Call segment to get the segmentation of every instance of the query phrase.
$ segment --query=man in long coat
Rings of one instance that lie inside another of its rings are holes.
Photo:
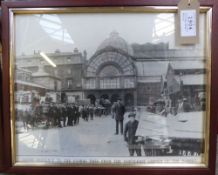
[[[68,104],[67,107],[67,118],[68,116],[67,126],[72,126],[73,125],[72,120],[73,122],[72,115],[72,108],[70,104]]]
[[[119,125],[120,127],[120,131],[122,135],[123,133],[123,124],[125,109],[124,105],[121,103],[121,99],[118,99],[118,101],[116,105],[114,110],[115,114],[116,126],[116,130],[115,134],[118,135],[119,133]]]
[[[75,104],[73,104],[72,109],[72,113],[73,125],[76,125],[77,123],[77,109]]]
[[[54,107],[55,112],[54,112],[55,126],[60,127],[61,127],[61,117],[62,113],[61,115],[61,109],[59,104],[56,104]]]
[[[62,108],[62,112],[63,124],[64,128],[66,126],[67,114],[67,108],[65,104],[63,104],[61,110]]]

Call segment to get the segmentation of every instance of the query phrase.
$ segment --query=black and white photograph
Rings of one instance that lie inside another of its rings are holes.
[[[205,14],[200,14],[199,29],[199,43],[195,45],[176,45],[176,21],[175,13],[138,13],[134,12],[128,13],[86,13],[49,13],[19,14],[15,15],[13,33],[14,33],[13,82],[14,89],[13,93],[15,138],[15,158],[17,163],[53,163],[69,165],[80,164],[106,164],[113,165],[138,164],[149,165],[158,164],[199,165],[204,164],[207,158],[206,133],[208,114],[210,59],[207,55],[206,46],[206,22],[207,18]]]

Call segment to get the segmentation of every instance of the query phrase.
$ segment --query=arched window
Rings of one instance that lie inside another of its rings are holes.
[[[116,67],[113,65],[108,65],[106,66],[101,70],[99,74],[100,80],[100,88],[103,89],[113,89],[120,88],[120,77],[119,79],[120,72],[117,67]]]
[[[100,71],[99,76],[102,77],[110,77],[119,76],[120,74],[119,70],[114,66],[113,65],[109,65],[107,66],[106,66]]]
[[[132,63],[131,58],[126,57],[126,56],[121,54],[118,52],[104,52],[91,59],[89,63],[86,71],[86,75],[87,77],[91,77],[95,76],[99,73],[98,71],[100,66],[112,63],[118,65],[122,71],[122,74],[125,75],[131,76],[135,75],[135,69]]]

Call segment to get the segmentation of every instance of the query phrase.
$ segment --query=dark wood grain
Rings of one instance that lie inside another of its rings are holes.
[[[20,1],[19,3],[11,1],[5,2],[2,3],[7,4],[8,7],[41,7],[64,7],[75,6],[73,7],[80,6],[84,6],[88,7],[93,6],[175,6],[178,4],[179,0],[60,0],[37,0],[33,1],[29,0],[31,1]],[[215,0],[200,0],[201,5],[204,6],[213,6],[213,4],[217,1]]]
[[[209,167],[204,169],[198,168],[97,168],[99,167],[91,168],[74,168],[66,167],[68,168],[52,167],[13,167],[11,161],[11,141],[10,118],[10,93],[9,89],[10,85],[9,68],[9,19],[8,12],[9,8],[18,7],[51,7],[86,6],[88,7],[93,6],[173,6],[178,4],[178,0],[126,0],[78,0],[73,1],[69,0],[40,0],[36,1],[7,2],[2,3],[3,12],[2,25],[3,58],[3,77],[2,92],[3,96],[1,100],[2,104],[3,114],[2,121],[4,129],[2,131],[4,141],[3,144],[4,154],[3,152],[4,160],[3,165],[6,171],[4,171],[9,173],[38,174],[67,174],[65,173],[74,174],[86,174],[93,175],[91,174],[100,175],[113,174],[125,175],[136,174],[143,175],[141,174],[158,175],[168,175],[172,174],[177,175],[214,175],[215,173],[216,141],[217,123],[218,107],[217,109],[218,99],[218,62],[218,19],[215,17],[218,16],[218,4],[216,0],[201,0],[201,5],[213,7],[212,47],[212,73],[211,96],[211,101],[210,138],[209,161]]]
[[[218,16],[218,5],[217,0],[213,7],[212,26],[212,42],[211,40],[212,46],[212,53],[211,74],[211,115],[210,120],[211,127],[210,138],[209,163],[209,168],[211,172],[211,174],[215,174],[216,158],[212,155],[216,155],[216,149],[215,145],[216,145],[215,141],[217,128],[218,125],[217,124],[218,109],[216,103],[217,105],[218,90],[217,92],[218,82],[217,80],[218,76],[218,68],[217,70],[218,64],[218,39],[218,35],[217,31],[218,27],[218,22],[216,17]],[[215,122],[215,127],[214,125]]]
[[[2,136],[3,132],[3,120],[2,122],[3,117],[1,116],[3,116],[1,104],[3,103],[0,103],[0,172],[1,172],[3,168],[2,164],[3,166],[3,149],[2,144],[3,146],[3,134]],[[2,71],[0,68],[0,98],[2,98]],[[2,56],[1,54],[0,58],[0,60]],[[0,62],[0,67],[1,65],[1,60]],[[2,101],[1,99],[0,101]]]
[[[0,172],[4,171],[3,170],[3,146],[2,148],[3,142],[3,122],[2,119],[3,121],[2,105],[1,107],[2,103],[0,103]],[[2,69],[0,69],[0,102],[2,102],[1,97],[2,99]],[[0,44],[0,55],[1,53],[0,59],[2,59],[2,44]],[[2,26],[1,23],[2,25],[1,18],[2,20],[1,15],[1,13],[0,16],[0,34],[2,30],[1,31]],[[1,60],[0,63],[0,67],[2,63],[2,62]],[[1,34],[0,36],[0,42],[1,40]],[[0,4],[1,6],[1,2],[0,0]]]
[[[5,94],[3,95],[1,100],[2,100],[3,122],[3,150],[4,148],[3,157],[4,161],[3,162],[3,166],[4,168],[11,167],[11,151],[10,147],[11,143],[10,138],[11,140],[10,134],[11,136],[10,127],[10,101],[10,93],[9,89],[10,85],[9,86],[10,81],[9,72],[9,21],[8,10],[7,6],[2,6],[2,32],[2,56],[3,54],[2,63],[2,89],[2,94]]]
[[[218,160],[217,162],[218,158],[218,135],[217,137],[217,145],[216,152],[217,150],[216,155],[216,168],[215,173],[216,171],[215,175],[218,175]]]

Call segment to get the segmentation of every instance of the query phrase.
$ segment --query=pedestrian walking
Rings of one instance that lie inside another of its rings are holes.
[[[76,125],[77,121],[77,111],[75,103],[74,105],[73,103],[72,112],[73,124]]]
[[[83,107],[81,111],[82,117],[85,121],[88,121],[88,112],[87,107],[83,105]]]
[[[62,113],[63,123],[63,127],[66,127],[67,113],[67,108],[63,103],[62,108]]]
[[[67,109],[67,115],[68,119],[67,124],[68,126],[72,126],[72,108],[70,104],[68,104]]]
[[[124,105],[121,103],[121,99],[118,99],[118,101],[115,107],[115,116],[116,126],[116,130],[115,134],[118,135],[119,133],[119,126],[120,128],[120,133],[123,134],[123,124],[125,109]]]

